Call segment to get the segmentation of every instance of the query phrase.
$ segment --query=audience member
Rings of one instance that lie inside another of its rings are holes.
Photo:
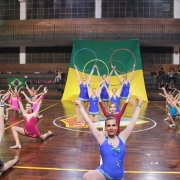
[[[162,67],[158,73],[157,80],[158,78],[158,83],[162,82],[160,81],[165,81],[166,78],[165,73],[163,68]]]
[[[169,69],[168,76],[168,81],[169,83],[172,79],[175,85],[176,83],[176,78],[174,76],[174,71],[172,67]]]

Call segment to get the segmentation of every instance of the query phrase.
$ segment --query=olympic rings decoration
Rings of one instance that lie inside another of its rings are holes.
[[[94,51],[88,48],[81,48],[83,49],[79,49],[78,52],[77,50],[73,57],[73,64],[75,64],[75,57],[77,54],[79,52],[83,50],[88,50],[93,53],[93,54],[96,60],[97,58],[97,57]],[[89,71],[91,70],[86,70]]]
[[[106,66],[105,62],[100,59],[93,59],[89,61],[88,61],[85,65],[83,69],[83,74],[84,76],[85,69],[88,64],[94,61],[95,61],[98,62],[96,61],[102,62],[105,66],[107,70],[107,74],[109,75],[109,69],[107,65]],[[99,84],[99,82],[97,83],[92,83],[95,84]]]
[[[136,58],[133,52],[129,50],[124,48],[120,48],[120,49],[115,50],[112,54],[110,58],[111,66],[113,66],[112,62],[112,58],[115,53],[119,51],[124,50],[128,52],[132,55],[134,60],[134,64],[136,64]],[[133,66],[129,71],[125,72],[124,72],[117,70],[115,70],[123,74],[130,72],[133,70]]]

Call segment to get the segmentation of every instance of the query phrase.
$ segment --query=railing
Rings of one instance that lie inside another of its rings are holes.
[[[151,41],[155,40],[168,41],[173,41],[180,42],[180,24],[173,25],[175,24],[147,24],[149,25],[141,24],[111,24],[69,24],[67,25],[28,25],[22,26],[24,25],[16,26],[0,26],[0,41],[4,42],[5,41],[46,41],[51,40],[53,41],[65,38],[65,39],[82,38],[87,39],[85,38],[92,39],[105,39],[103,40],[112,39],[140,38],[138,39],[142,40],[146,40]]]

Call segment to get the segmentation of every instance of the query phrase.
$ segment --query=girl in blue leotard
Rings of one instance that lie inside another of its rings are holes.
[[[98,142],[103,163],[95,170],[90,171],[84,174],[83,176],[83,180],[90,180],[94,179],[103,180],[120,180],[124,178],[124,164],[125,148],[125,144],[127,139],[130,135],[135,125],[137,120],[140,113],[140,108],[143,101],[139,99],[139,101],[135,111],[130,122],[126,128],[117,136],[116,135],[117,127],[116,120],[111,116],[105,120],[105,131],[99,131],[93,124],[83,107],[80,101],[76,100],[73,101],[79,109],[91,132],[97,141]]]
[[[116,71],[117,70],[113,67],[112,67],[122,87],[121,86],[120,99],[120,108],[123,103],[123,100],[126,100],[129,94],[130,86],[131,83],[134,75],[134,71],[135,65],[134,63],[132,70],[133,68],[132,74],[129,80],[127,78],[127,74],[124,74],[123,77],[124,79],[122,80]],[[136,105],[135,101],[131,98],[130,97],[129,103],[133,105],[135,111]]]
[[[92,88],[92,92],[91,94],[88,86],[88,91],[90,102],[89,111],[88,109],[89,115],[89,116],[92,122],[97,122],[99,113],[100,112],[98,104],[99,104],[99,93],[97,89],[96,88]],[[101,92],[101,89],[100,90]]]
[[[120,111],[120,105],[119,107],[120,102],[120,98],[119,93],[118,93],[116,88],[113,88],[112,90],[112,94],[110,93],[108,89],[107,90],[108,93],[110,98],[110,102],[111,104],[115,104],[116,106],[116,113],[119,113]],[[106,85],[105,86],[106,88]]]
[[[97,66],[95,66],[97,69],[97,71],[99,79],[100,87],[103,86],[104,82],[106,84],[107,88],[109,87],[110,79],[113,72],[113,68],[109,75],[108,77],[106,74],[102,75],[102,79],[101,77]],[[102,87],[100,94],[101,99],[105,108],[109,107],[108,106],[109,98],[110,98],[106,88],[104,87]]]
[[[93,66],[93,68],[91,72],[88,81],[85,75],[82,76],[82,80],[80,77],[79,72],[76,65],[74,63],[74,65],[76,72],[78,80],[79,88],[80,88],[80,92],[78,98],[80,101],[84,103],[84,107],[87,113],[88,104],[89,102],[88,87],[89,86],[91,81],[92,75],[94,71],[95,66]],[[80,122],[80,117],[79,110],[80,109],[76,108],[77,118],[77,122]]]

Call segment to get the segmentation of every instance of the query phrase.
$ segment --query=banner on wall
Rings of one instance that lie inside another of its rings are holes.
[[[68,71],[68,75],[62,99],[63,100],[69,101],[73,99],[77,99],[79,94],[79,87],[76,72],[74,67],[74,63],[76,65],[78,70],[81,78],[84,74],[88,77],[92,69],[95,64],[97,65],[101,76],[105,74],[109,75],[112,69],[111,67],[115,66],[118,74],[123,80],[123,74],[127,74],[128,79],[131,77],[133,64],[135,64],[135,70],[133,79],[131,85],[132,95],[137,96],[141,98],[146,101],[148,100],[145,86],[142,68],[142,64],[139,43],[138,39],[127,40],[113,41],[100,41],[88,40],[74,39],[72,53],[70,62],[70,66]],[[113,71],[112,77],[111,75],[109,90],[111,91],[113,87],[114,88],[120,89],[121,85],[117,77]],[[99,80],[98,76],[97,71],[94,71],[90,85],[90,88],[100,88]]]
[[[25,78],[7,78],[8,85],[11,85],[11,87],[16,87],[18,88],[23,87],[24,89],[25,85]]]

